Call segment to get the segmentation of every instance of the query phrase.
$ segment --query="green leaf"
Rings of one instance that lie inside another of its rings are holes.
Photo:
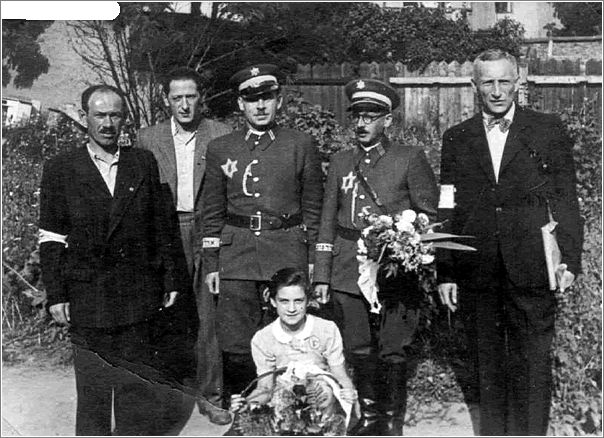
[[[421,237],[421,241],[423,242],[427,242],[437,240],[455,238],[474,238],[474,236],[464,235],[457,235],[448,233],[434,232],[435,233],[422,234]]]
[[[473,247],[466,245],[461,244],[454,242],[434,242],[433,245],[434,248],[449,249],[449,250],[470,251],[475,251],[477,250]]]

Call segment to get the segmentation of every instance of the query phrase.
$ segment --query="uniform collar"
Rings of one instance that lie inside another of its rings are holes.
[[[276,339],[281,343],[286,344],[290,343],[294,339],[303,340],[307,338],[311,335],[314,324],[315,318],[313,315],[307,314],[305,324],[302,330],[294,335],[289,333],[285,332],[281,325],[279,317],[271,324],[271,330]]]

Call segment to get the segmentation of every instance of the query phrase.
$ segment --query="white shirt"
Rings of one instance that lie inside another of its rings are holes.
[[[499,173],[503,154],[506,141],[509,133],[509,129],[505,132],[501,131],[497,125],[489,131],[486,127],[490,116],[483,112],[483,121],[487,139],[495,176],[496,183],[498,181]],[[512,121],[515,113],[515,103],[512,103],[512,105],[508,112],[505,114],[504,118]]]
[[[95,165],[99,171],[106,185],[112,196],[114,195],[115,185],[120,153],[120,149],[118,148],[115,154],[107,154],[101,155],[93,150],[89,143],[87,147],[88,152]]]
[[[171,121],[171,130],[173,137],[175,151],[177,174],[177,196],[176,209],[180,212],[194,212],[194,179],[196,131],[192,132],[185,131],[172,116]]]

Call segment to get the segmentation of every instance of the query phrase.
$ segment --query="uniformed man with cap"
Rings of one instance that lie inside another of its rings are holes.
[[[263,324],[263,291],[267,282],[277,270],[288,266],[312,270],[315,245],[319,226],[323,187],[320,155],[311,135],[280,127],[274,121],[282,103],[278,68],[270,63],[251,66],[236,73],[230,80],[238,95],[238,105],[247,120],[246,128],[214,140],[208,146],[206,174],[202,196],[204,208],[203,233],[203,266],[207,274],[205,278],[210,292],[219,295],[216,321],[219,342],[223,355],[225,391],[238,394],[255,376],[255,367],[251,356],[250,343],[253,335]]]
[[[435,217],[438,198],[438,193],[434,174],[422,150],[390,141],[384,132],[393,121],[392,111],[399,105],[399,98],[394,89],[380,81],[371,79],[356,79],[347,84],[345,90],[351,103],[350,110],[358,144],[355,149],[339,152],[332,157],[325,190],[319,238],[316,246],[315,291],[324,301],[333,298],[334,318],[342,331],[347,362],[353,366],[355,381],[366,416],[364,434],[402,435],[406,394],[406,347],[410,344],[417,326],[420,295],[416,277],[404,275],[388,279],[382,274],[378,274],[381,308],[379,329],[374,329],[370,323],[369,307],[357,284],[358,277],[357,242],[361,235],[361,230],[367,226],[363,218],[366,213],[388,214],[393,215],[407,209],[425,213],[431,218]],[[370,413],[374,420],[369,428]]]

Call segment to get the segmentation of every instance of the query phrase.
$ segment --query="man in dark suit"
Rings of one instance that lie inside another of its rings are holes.
[[[155,411],[158,401],[149,383],[153,377],[150,337],[153,321],[161,307],[168,308],[175,302],[180,286],[173,274],[175,262],[171,236],[175,233],[175,224],[170,221],[171,213],[162,200],[158,168],[153,155],[145,150],[118,147],[117,141],[125,115],[125,104],[119,91],[111,86],[99,85],[88,88],[82,95],[82,108],[86,118],[89,141],[87,147],[64,153],[50,160],[45,166],[41,186],[40,227],[40,250],[43,279],[47,289],[49,312],[58,323],[69,324],[74,353],[77,395],[76,435],[111,435],[112,403],[115,414],[116,435],[145,435],[154,433]]]
[[[235,74],[231,81],[238,95],[238,104],[247,121],[247,127],[212,141],[208,147],[206,177],[203,189],[203,267],[208,272],[206,279],[210,293],[219,294],[217,313],[219,344],[223,352],[225,388],[232,393],[240,393],[256,375],[250,344],[252,336],[263,324],[265,300],[261,294],[272,275],[281,268],[294,267],[307,271],[314,260],[314,245],[318,231],[322,196],[322,173],[318,150],[309,135],[277,126],[275,119],[282,102],[277,67],[269,63],[251,66]]]
[[[480,435],[546,435],[551,397],[551,371],[550,348],[554,334],[555,296],[549,288],[541,229],[548,221],[548,207],[558,224],[557,236],[562,254],[562,263],[556,271],[563,291],[579,272],[582,243],[582,226],[575,189],[576,179],[571,151],[572,143],[558,117],[520,108],[513,102],[519,85],[516,58],[500,50],[488,50],[477,57],[474,63],[473,86],[481,104],[482,113],[444,132],[443,139],[439,212],[453,233],[474,236],[475,252],[443,252],[437,256],[439,291],[442,301],[454,312],[458,305],[467,330],[472,362],[476,365],[476,377],[479,393]]]
[[[229,412],[220,408],[222,393],[222,374],[221,355],[218,345],[215,327],[215,298],[205,290],[203,281],[193,281],[201,274],[201,227],[202,213],[200,193],[205,172],[207,144],[213,139],[228,134],[231,130],[227,125],[202,117],[202,105],[203,81],[196,71],[186,68],[178,68],[169,72],[162,84],[164,104],[170,109],[171,118],[155,126],[141,129],[138,135],[138,145],[153,152],[158,162],[161,183],[168,193],[169,202],[173,203],[177,210],[181,244],[184,250],[190,283],[195,290],[196,303],[183,300],[178,304],[180,308],[174,309],[175,317],[169,319],[176,326],[166,329],[168,333],[160,343],[165,346],[161,354],[174,370],[173,374],[181,380],[187,377],[190,366],[189,356],[196,350],[197,356],[197,376],[195,385],[199,393],[197,400],[200,413],[207,415],[211,422],[218,424],[227,424],[232,420]],[[197,333],[190,333],[194,325],[188,310],[196,308],[199,325]]]
[[[405,413],[407,346],[411,343],[417,327],[419,304],[422,296],[415,277],[399,275],[397,279],[381,279],[378,297],[382,305],[380,316],[380,330],[372,330],[370,322],[370,309],[358,286],[359,270],[357,243],[366,224],[363,218],[368,213],[396,215],[409,208],[435,218],[438,193],[434,174],[422,150],[391,142],[384,132],[392,124],[392,112],[398,105],[400,100],[395,90],[381,81],[370,79],[358,79],[346,84],[345,91],[351,103],[350,109],[358,143],[355,149],[337,153],[331,159],[325,192],[319,237],[316,249],[315,289],[325,303],[329,298],[329,289],[333,298],[335,319],[342,331],[346,358],[353,367],[355,381],[366,416],[372,408],[377,408],[379,420],[360,432],[364,434],[388,434],[401,435]]]

